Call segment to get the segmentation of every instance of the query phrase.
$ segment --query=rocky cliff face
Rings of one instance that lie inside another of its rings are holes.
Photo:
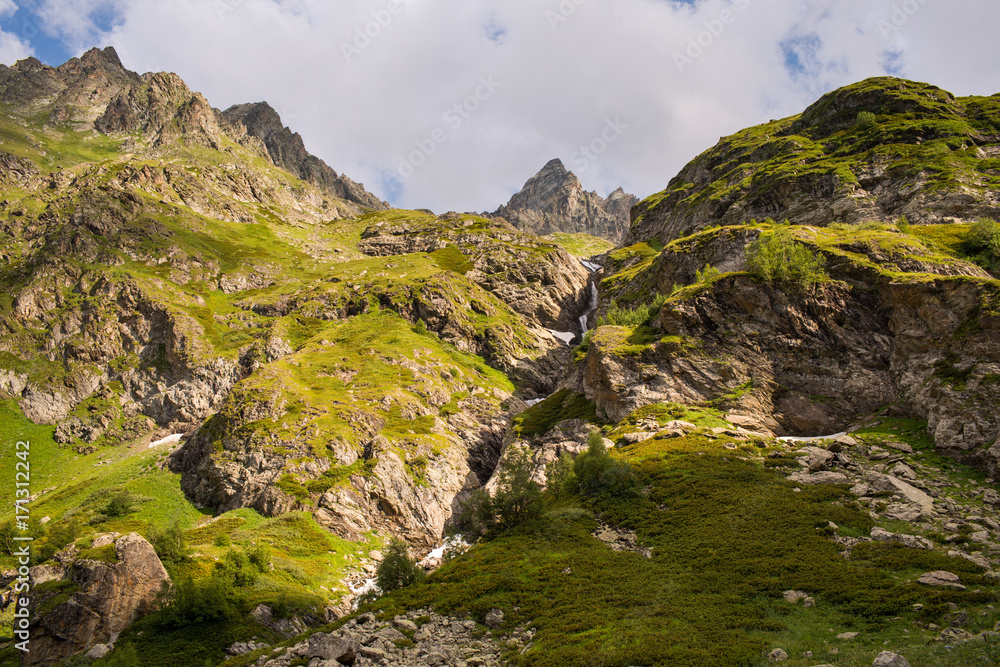
[[[24,111],[29,115],[46,114],[49,122],[78,124],[90,128],[117,95],[140,84],[139,76],[125,69],[113,47],[102,50],[92,49],[79,58],[74,58],[57,68],[48,67],[34,58],[25,59],[10,67],[0,66],[0,100],[10,107]]]
[[[737,224],[768,217],[821,226],[837,222],[894,221],[904,215],[912,224],[953,222],[1000,215],[997,187],[1000,177],[1000,119],[998,98],[958,98],[934,86],[890,78],[871,79],[827,94],[800,115],[745,130],[726,138],[688,164],[670,183],[666,190],[636,206],[626,245],[655,237],[665,243],[713,224]]]
[[[1000,469],[999,432],[990,413],[997,400],[997,306],[1000,302],[1000,287],[983,269],[954,257],[946,258],[894,228],[867,232],[863,240],[849,229],[793,228],[798,239],[824,257],[830,281],[810,289],[758,281],[745,273],[746,248],[766,226],[731,226],[707,230],[671,243],[662,252],[637,263],[610,267],[621,271],[605,278],[601,313],[607,312],[609,301],[651,291],[672,295],[644,326],[601,326],[591,333],[587,353],[568,374],[568,386],[587,395],[607,419],[617,422],[638,408],[656,403],[716,406],[742,417],[745,425],[767,434],[811,436],[842,431],[862,417],[892,404],[899,413],[927,419],[939,449],[995,473]],[[719,277],[699,282],[695,273],[708,263],[723,272]]]
[[[25,655],[25,665],[51,665],[100,644],[113,644],[121,632],[151,608],[164,582],[169,582],[169,577],[150,544],[136,533],[122,536],[115,534],[97,536],[90,550],[80,553],[75,546],[58,555],[54,564],[32,568],[32,584],[37,592],[33,600],[33,618],[31,632],[31,651]]]
[[[588,274],[585,268],[563,250],[528,234],[520,233],[503,223],[489,222],[477,217],[448,214],[431,224],[414,221],[386,222],[370,227],[363,232],[359,249],[366,254],[384,256],[418,252],[446,251],[451,247],[467,258],[461,270],[468,278],[496,295],[516,311],[539,325],[562,331],[575,331],[576,320],[584,305]]]
[[[575,233],[584,233],[620,242],[628,229],[630,208],[639,200],[632,195],[627,194],[620,188],[604,199],[594,192],[586,192],[579,180],[573,173],[566,170],[560,159],[554,159],[526,183],[520,192],[514,195],[506,206],[501,206],[494,214],[507,220],[519,229],[539,235],[548,235],[556,232]]]

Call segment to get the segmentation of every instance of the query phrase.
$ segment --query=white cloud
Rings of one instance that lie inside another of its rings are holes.
[[[70,40],[112,43],[132,70],[174,70],[217,106],[267,99],[304,138],[309,149],[335,167],[403,206],[492,211],[552,157],[561,157],[589,187],[605,193],[620,185],[643,197],[660,190],[686,162],[724,136],[745,126],[796,113],[829,89],[867,77],[890,72],[935,83],[958,94],[991,94],[1000,89],[999,45],[991,34],[1000,17],[1000,6],[963,0],[845,0],[834,3],[817,0],[700,0],[695,5],[657,0],[454,0],[373,0],[345,3],[322,0],[131,0],[46,0],[50,25]],[[422,154],[422,163],[407,179],[398,175],[401,160]],[[610,142],[604,135],[609,122],[621,129]]]
[[[20,35],[10,31],[11,26],[0,27],[0,63],[13,63],[19,60],[33,55],[33,51],[29,44]],[[17,12],[18,8],[14,0],[0,0],[0,18],[12,16]],[[4,27],[8,30],[1,29]]]
[[[0,30],[0,63],[13,63],[17,61],[33,55],[33,50],[17,36]]]

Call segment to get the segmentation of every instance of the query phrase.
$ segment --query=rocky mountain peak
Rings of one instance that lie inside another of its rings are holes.
[[[254,103],[246,103],[232,106],[223,113],[228,119],[238,121],[246,127],[247,133],[265,141],[276,133],[280,133],[286,129],[282,122],[279,114],[265,101]]]
[[[56,68],[60,72],[81,72],[91,73],[101,70],[112,73],[121,72],[128,72],[122,63],[114,47],[109,46],[103,49],[93,48],[77,58],[73,58]]]
[[[516,227],[541,235],[557,232],[586,233],[616,241],[620,241],[628,227],[628,210],[639,200],[619,187],[606,201],[595,192],[587,192],[576,175],[566,169],[562,161],[558,158],[551,160],[516,193],[507,204],[496,211],[493,215],[505,218]]]
[[[11,67],[8,69],[15,71],[25,73],[40,71],[46,69],[47,66],[35,57],[29,57],[18,61]]]
[[[386,209],[388,205],[345,176],[339,175],[324,162],[307,151],[301,136],[283,125],[279,114],[265,102],[234,106],[224,113],[212,107],[201,94],[191,90],[177,74],[163,72],[140,75],[125,68],[113,46],[102,49],[94,48],[54,69],[33,58],[21,60],[12,67],[0,66],[0,101],[8,105],[10,110],[25,116],[47,114],[51,123],[76,125],[78,129],[94,129],[108,135],[141,132],[148,148],[156,149],[178,139],[217,149],[221,147],[224,134],[267,155],[274,164],[341,199],[378,210]]]
[[[339,175],[322,160],[310,154],[306,149],[302,137],[283,124],[279,114],[266,102],[234,105],[221,114],[231,125],[243,128],[247,136],[260,140],[264,145],[272,162],[302,179],[330,192],[340,198],[368,207],[380,210],[388,208],[387,204],[365,190],[363,186],[344,176]]]

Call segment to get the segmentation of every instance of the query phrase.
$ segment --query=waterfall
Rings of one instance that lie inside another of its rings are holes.
[[[591,290],[589,307],[579,319],[581,326],[581,336],[585,336],[588,329],[588,316],[598,308],[599,295],[598,290],[595,282],[591,281],[589,284]]]

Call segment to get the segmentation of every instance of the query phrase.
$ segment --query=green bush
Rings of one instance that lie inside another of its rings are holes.
[[[79,534],[81,528],[78,520],[74,518],[68,521],[61,521],[45,526],[39,524],[32,527],[35,538],[32,553],[32,564],[38,564],[50,560],[53,556],[75,540]]]
[[[874,113],[867,111],[862,111],[857,114],[855,124],[858,129],[865,130],[872,128],[877,125],[877,119]]]
[[[102,490],[90,495],[92,500],[97,501],[108,498],[97,510],[89,522],[94,525],[121,518],[138,511],[142,503],[151,500],[151,498],[136,495],[123,488],[114,491]]]
[[[707,263],[704,268],[696,272],[696,283],[701,284],[708,283],[721,275],[720,270]]]
[[[576,488],[577,482],[574,470],[574,459],[570,453],[563,451],[559,458],[546,465],[546,477],[548,489],[557,498],[572,492]]]
[[[259,573],[266,572],[269,567],[267,551],[262,545],[248,553],[231,549],[226,553],[222,561],[215,564],[216,574],[228,584],[240,588],[250,588],[255,582]]]
[[[779,225],[763,233],[747,249],[747,269],[754,278],[765,282],[790,284],[807,288],[828,278],[822,267],[822,261],[817,255],[795,239],[787,225]]]
[[[231,586],[218,575],[196,580],[189,576],[185,576],[176,584],[164,584],[164,589],[161,593],[161,601],[170,603],[163,608],[158,622],[165,627],[180,627],[213,621],[230,620],[234,614],[231,598]]]
[[[643,304],[633,308],[624,307],[619,305],[617,300],[613,300],[604,316],[600,317],[596,320],[596,326],[627,326],[632,327],[639,326],[648,322],[658,313],[669,297],[663,294],[657,294],[652,302]]]
[[[110,518],[120,518],[138,510],[138,504],[129,491],[125,490],[121,490],[111,497],[104,509],[104,514]]]
[[[574,462],[574,471],[579,491],[583,494],[589,496],[605,495],[623,497],[635,496],[637,492],[638,483],[634,470],[627,462],[613,459],[607,451],[600,431],[593,431],[588,438],[588,451],[578,456]]]
[[[971,227],[964,243],[966,252],[977,264],[991,271],[1000,270],[1000,224],[991,219],[983,218],[976,221]]]
[[[188,556],[188,550],[184,533],[177,520],[164,530],[154,525],[149,531],[149,541],[160,560],[166,563],[178,564],[186,561]]]
[[[385,555],[376,572],[376,583],[383,593],[388,593],[421,582],[425,577],[424,572],[409,555],[407,544],[399,539],[393,539],[389,546]]]

